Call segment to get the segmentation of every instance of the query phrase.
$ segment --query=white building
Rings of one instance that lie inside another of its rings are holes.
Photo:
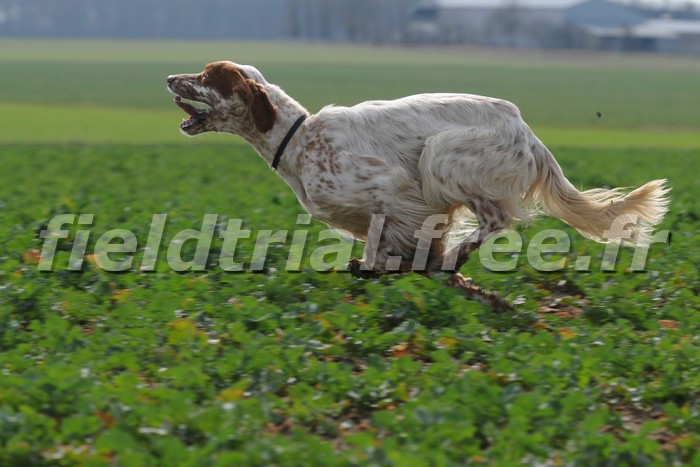
[[[580,0],[431,0],[415,5],[411,14],[412,19],[407,32],[407,39],[411,42],[466,43],[501,46],[526,47],[538,47],[547,42],[549,36],[558,32],[565,23],[565,15],[567,8],[577,4]]]
[[[700,21],[676,20],[669,18],[651,18],[649,12],[612,0],[426,0],[416,5],[410,12],[410,20],[404,35],[407,42],[430,43],[465,43],[481,45],[533,48],[576,48],[609,50],[675,52],[700,52]]]
[[[629,27],[611,26],[607,27],[589,26],[584,28],[585,40],[589,48],[624,51],[629,50],[675,53],[691,53],[700,54],[700,21],[676,20],[667,18],[649,20]]]

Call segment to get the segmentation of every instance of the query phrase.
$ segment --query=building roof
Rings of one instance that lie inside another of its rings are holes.
[[[522,8],[537,9],[566,9],[581,3],[585,0],[433,0],[432,3],[443,8],[467,8],[490,9],[497,9],[515,5]]]
[[[632,27],[627,28],[621,27],[597,27],[591,26],[586,29],[592,34],[601,37],[632,37],[658,39],[676,39],[682,35],[700,35],[700,21],[664,19],[654,19]]]
[[[663,19],[654,19],[642,24],[637,27],[640,29],[650,31],[656,31],[662,33],[670,33],[679,35],[686,34],[700,35],[700,21],[696,20],[680,20],[661,18]]]

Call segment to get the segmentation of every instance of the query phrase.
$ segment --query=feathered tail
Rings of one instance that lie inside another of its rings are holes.
[[[542,145],[542,151],[539,155],[539,175],[532,187],[528,196],[530,200],[540,204],[546,213],[562,220],[576,229],[585,237],[604,243],[619,238],[623,245],[645,245],[649,243],[653,227],[660,223],[668,210],[669,202],[668,194],[670,190],[665,185],[665,179],[651,181],[640,187],[631,191],[619,188],[613,189],[594,189],[581,192],[576,189],[565,177],[560,167],[550,152]]]

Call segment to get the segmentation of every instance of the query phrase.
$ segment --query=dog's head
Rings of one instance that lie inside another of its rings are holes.
[[[227,61],[209,63],[201,73],[172,75],[167,78],[168,88],[175,96],[175,103],[189,114],[189,118],[182,122],[180,126],[182,133],[192,136],[211,131],[233,133],[238,134],[255,130],[264,133],[272,128],[277,118],[276,108],[271,102],[265,87],[266,82],[260,73],[253,67],[235,64]]]

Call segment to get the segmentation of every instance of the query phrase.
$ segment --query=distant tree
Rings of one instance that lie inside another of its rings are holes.
[[[230,37],[273,38],[282,36],[295,37],[311,40],[344,40],[380,42],[399,40],[404,27],[409,7],[420,0],[197,0],[195,9],[191,0],[0,0],[0,35],[9,36],[153,38],[225,38]]]
[[[521,16],[522,12],[517,0],[512,0],[502,8],[495,11],[491,17],[487,28],[492,39],[499,43],[505,40],[505,45],[513,47],[517,45],[517,39],[523,25]]]

